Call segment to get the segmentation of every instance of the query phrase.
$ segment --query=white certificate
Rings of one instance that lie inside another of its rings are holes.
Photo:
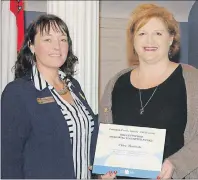
[[[142,178],[156,178],[159,174],[161,170],[163,155],[165,139],[166,129],[159,129],[142,127],[128,126],[119,125],[111,124],[100,124],[98,137],[95,156],[93,168],[93,173],[100,174],[104,174],[110,171],[117,171],[117,176],[124,176]]]

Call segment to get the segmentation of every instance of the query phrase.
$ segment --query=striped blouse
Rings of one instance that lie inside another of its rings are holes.
[[[36,66],[33,66],[32,80],[37,90],[41,91],[47,87],[48,87],[52,94],[64,117],[69,129],[70,136],[71,142],[73,149],[73,156],[74,168],[77,180],[78,179],[89,179],[90,177],[90,173],[88,169],[88,166],[90,166],[90,153],[91,135],[93,131],[94,127],[94,122],[93,118],[78,97],[73,92],[71,86],[72,86],[72,82],[68,79],[65,80],[67,84],[74,101],[74,104],[70,104],[61,97],[56,91],[54,87],[47,83],[37,69]],[[66,76],[62,71],[58,71],[61,79],[65,79]]]

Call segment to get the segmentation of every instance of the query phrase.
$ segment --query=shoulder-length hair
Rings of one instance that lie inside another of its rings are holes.
[[[135,9],[131,14],[131,15],[129,19],[127,31],[127,50],[129,61],[133,59],[131,57],[135,58],[136,56],[133,43],[134,43],[134,37],[137,31],[142,27],[152,18],[158,18],[163,21],[170,35],[173,36],[173,42],[171,46],[170,45],[170,50],[169,59],[172,59],[178,52],[180,48],[180,39],[179,24],[175,19],[172,13],[169,12],[166,8],[158,6],[154,4],[142,4],[135,8]]]
[[[73,54],[72,47],[72,41],[70,37],[68,28],[65,22],[57,16],[50,14],[44,14],[40,16],[39,15],[38,19],[30,24],[25,34],[24,41],[22,47],[19,52],[17,58],[17,60],[14,66],[15,74],[15,79],[20,78],[26,76],[31,72],[34,61],[36,61],[35,56],[31,51],[30,48],[30,44],[34,44],[36,34],[40,31],[41,35],[45,32],[49,33],[51,27],[55,31],[60,31],[65,34],[67,35],[68,41],[68,54],[65,63],[59,68],[66,74],[67,78],[71,78],[74,74],[74,70],[76,62],[78,62],[78,58]]]

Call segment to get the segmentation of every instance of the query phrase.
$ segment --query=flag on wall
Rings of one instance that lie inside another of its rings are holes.
[[[0,36],[0,67],[0,92],[2,92],[5,87],[8,83],[14,79],[14,71],[12,71],[12,69],[17,59],[17,50],[19,51],[22,45],[22,44],[24,37],[24,1],[22,0],[4,0],[2,1],[0,0],[1,5],[0,26],[0,31],[1,29]]]
[[[14,14],[16,18],[17,32],[17,51],[19,51],[22,45],[24,37],[24,1],[22,0],[10,0],[10,11]]]

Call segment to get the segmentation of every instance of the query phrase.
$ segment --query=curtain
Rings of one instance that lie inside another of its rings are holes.
[[[83,90],[90,105],[95,113],[99,112],[98,111],[98,85],[99,63],[99,1],[53,1],[47,0],[47,13],[55,14],[61,18],[65,21],[69,29],[73,44],[73,48],[75,55],[79,58],[79,63],[77,67],[77,73],[75,77],[79,82]]]

